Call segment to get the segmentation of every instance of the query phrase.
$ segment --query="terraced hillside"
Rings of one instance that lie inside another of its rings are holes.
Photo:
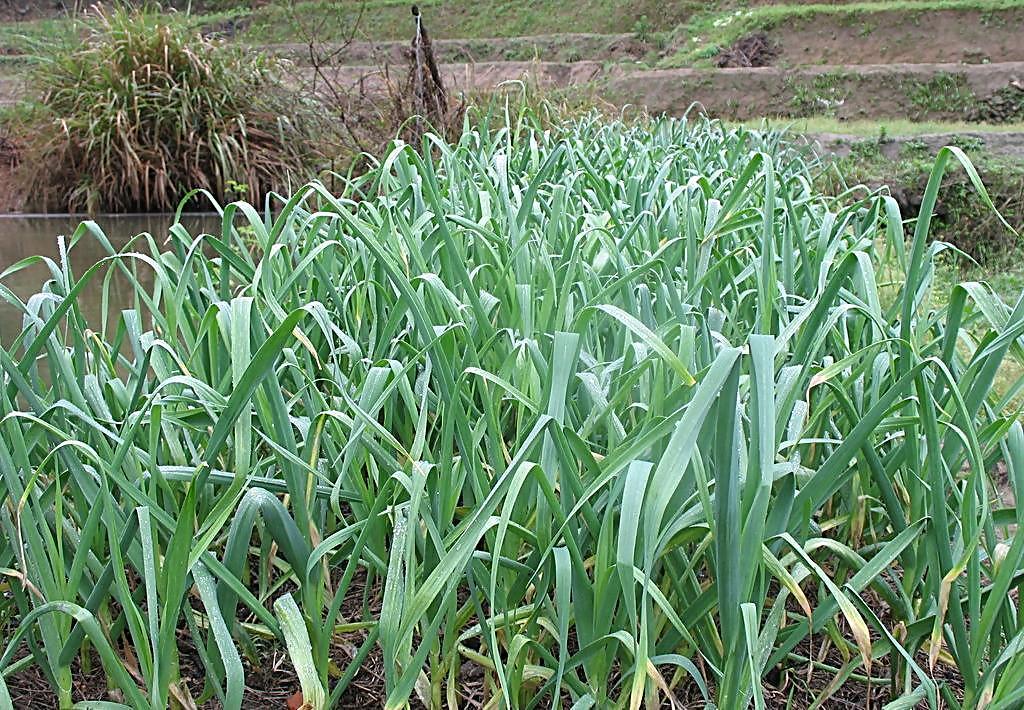
[[[1024,3],[1019,0],[902,0],[898,2],[780,3],[774,2],[656,3],[645,0],[570,2],[476,3],[465,0],[432,1],[421,3],[445,75],[452,86],[469,91],[488,90],[505,81],[529,77],[542,86],[563,89],[587,88],[615,105],[644,105],[654,112],[682,113],[696,101],[713,116],[741,120],[767,116],[791,117],[828,116],[841,120],[902,118],[1000,123],[1024,120]],[[347,87],[359,83],[371,89],[382,65],[399,66],[414,26],[405,1],[317,2],[270,3],[254,9],[238,8],[213,13],[182,15],[182,21],[261,51],[271,51],[291,58],[299,75],[310,72],[310,39],[329,60],[331,74]],[[72,19],[47,18],[6,25],[0,33],[0,50],[7,59],[0,83],[0,97],[10,103],[22,93],[19,66],[42,42],[74,36]]]
[[[860,134],[899,140],[917,133],[954,137],[964,131],[977,133],[975,146],[997,145],[999,154],[1020,157],[1024,146],[1024,0],[914,0],[816,3],[803,0],[771,0],[661,3],[650,0],[544,0],[477,2],[469,0],[429,0],[420,3],[448,89],[476,94],[524,80],[527,86],[613,107],[637,107],[678,116],[696,107],[715,117],[736,121],[812,120],[811,141],[825,153],[846,153]],[[382,97],[396,77],[404,76],[414,23],[406,0],[296,0],[247,6],[231,0],[182,3],[169,16],[198,30],[258,52],[286,57],[294,82],[315,92]],[[13,106],[31,92],[24,80],[26,67],[55,43],[76,41],[76,18],[54,11],[52,3],[30,2],[0,9],[0,75],[0,105]],[[894,121],[911,121],[893,132],[885,127]]]

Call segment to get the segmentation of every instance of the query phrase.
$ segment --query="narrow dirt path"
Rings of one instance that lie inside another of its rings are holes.
[[[909,144],[933,154],[945,146],[970,144],[978,147],[969,149],[968,153],[983,152],[987,154],[1004,156],[1017,159],[1024,159],[1024,132],[959,131],[955,132],[932,133],[904,136],[887,136],[882,142],[876,137],[836,133],[804,133],[799,137],[820,157],[846,157],[852,152],[855,146],[869,143],[875,145],[883,156],[894,160],[898,158]]]

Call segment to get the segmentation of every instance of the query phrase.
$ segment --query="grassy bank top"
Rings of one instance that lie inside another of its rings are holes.
[[[925,13],[941,11],[976,11],[989,14],[993,23],[1005,22],[1000,14],[1024,8],[1022,0],[901,0],[894,2],[803,3],[675,2],[666,4],[649,0],[592,0],[569,2],[546,0],[475,2],[468,0],[427,0],[420,2],[433,37],[457,39],[505,38],[568,33],[631,34],[667,49],[664,63],[671,65],[699,64],[714,47],[726,46],[746,32],[817,18],[869,24],[872,16],[881,13],[895,14],[913,24]],[[197,30],[256,45],[303,41],[311,31],[324,41],[347,39],[352,36],[370,40],[408,40],[413,30],[409,2],[390,0],[298,0],[255,7],[227,2],[207,3],[191,13],[172,9],[167,11]],[[0,25],[0,45],[9,53],[29,52],[36,42],[60,40],[74,35],[74,19],[63,15]]]

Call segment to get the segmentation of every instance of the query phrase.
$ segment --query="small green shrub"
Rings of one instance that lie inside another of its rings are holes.
[[[231,181],[249,185],[248,199],[257,199],[271,189],[286,187],[292,175],[306,170],[314,153],[310,113],[280,81],[273,60],[223,45],[152,13],[122,8],[107,12],[99,9],[86,23],[82,41],[59,48],[36,63],[31,78],[39,98],[29,124],[38,137],[30,145],[32,194],[41,207],[73,210],[162,210],[172,208],[189,189],[202,187],[222,199]]]
[[[912,139],[906,141],[902,147],[903,152],[910,156],[914,156],[928,153],[928,144],[924,140],[918,139]]]
[[[816,115],[834,116],[850,95],[850,83],[856,79],[855,75],[839,70],[821,72],[808,81],[789,76],[783,82],[785,92],[789,97],[788,115],[795,117],[806,117]]]
[[[652,30],[652,26],[646,15],[641,15],[636,21],[634,25],[634,36],[641,42],[646,43],[650,41]]]
[[[912,115],[917,118],[935,114],[954,117],[966,115],[977,102],[977,98],[967,83],[963,74],[943,73],[937,74],[926,81],[913,81],[906,88],[907,96],[913,108]]]

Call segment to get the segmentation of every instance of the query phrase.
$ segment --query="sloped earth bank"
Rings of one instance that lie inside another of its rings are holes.
[[[642,58],[651,50],[651,45],[638,39],[634,34],[604,34],[570,33],[503,38],[467,39],[433,39],[432,44],[436,55],[444,62],[488,62],[541,60],[571,62],[583,60],[626,61]],[[319,48],[323,55],[333,55],[338,52],[338,62],[348,65],[371,65],[377,63],[401,64],[407,61],[410,44],[406,41],[354,41],[350,43],[325,43]],[[252,48],[282,56],[301,65],[310,63],[309,44],[287,43]]]
[[[1024,61],[1024,39],[1020,36],[1024,21],[1024,8],[1004,11],[953,10],[914,12],[904,10],[849,14],[819,13],[789,17],[763,29],[777,52],[772,64],[778,66],[903,63],[964,63],[973,64]],[[443,62],[489,62],[529,60],[558,61],[625,61],[656,58],[656,43],[639,39],[635,33],[605,34],[565,33],[536,36],[434,40],[434,50]],[[342,64],[355,65],[404,61],[409,41],[353,41],[337,57]],[[309,62],[308,44],[296,43],[262,47],[299,63]],[[342,45],[327,42],[322,49],[329,53]],[[671,44],[659,50],[668,55],[675,49]]]
[[[919,62],[957,62],[972,63],[1024,61],[1024,40],[1020,31],[1024,24],[1024,8],[1000,11],[958,10],[923,11],[899,10],[842,14],[812,13],[784,18],[777,26],[764,28],[781,52],[773,63],[777,66],[820,64],[869,64]]]
[[[697,103],[713,116],[738,120],[747,120],[765,116],[800,117],[828,114],[839,119],[908,118],[916,120],[991,120],[985,113],[987,105],[1008,92],[1013,99],[1019,96],[1018,111],[1024,106],[1024,61],[982,65],[936,64],[880,64],[851,67],[837,66],[804,67],[793,69],[774,67],[726,69],[678,69],[626,72],[608,77],[603,95],[614,104],[632,103],[645,106],[653,113],[681,114]],[[1014,120],[1014,116],[1008,115],[997,120]]]
[[[905,10],[838,14],[815,13],[768,21],[761,29],[778,52],[771,64],[778,66],[904,63],[964,63],[973,64],[1024,61],[1024,40],[1019,29],[1024,26],[1024,8],[998,11],[948,10],[917,12]],[[491,62],[533,60],[570,62],[583,60],[614,61],[644,60],[652,62],[678,49],[671,40],[640,39],[635,33],[604,34],[563,33],[531,36],[433,40],[435,52],[443,62]],[[409,41],[356,41],[349,43],[336,55],[338,62],[349,65],[403,62]],[[257,46],[302,64],[309,62],[309,49],[306,43]],[[328,54],[343,46],[338,43],[325,43],[322,49]],[[681,36],[682,42],[700,39]]]
[[[839,119],[910,118],[914,120],[962,120],[1000,122],[1024,119],[1024,61],[970,65],[953,63],[830,65],[791,68],[771,67],[708,69],[642,69],[632,65],[585,60],[577,61],[489,61],[445,63],[440,66],[450,87],[473,93],[492,91],[502,83],[523,80],[542,89],[581,89],[616,106],[644,106],[653,114],[681,115],[697,103],[711,116],[737,120],[772,117],[832,116]],[[379,64],[335,66],[326,69],[339,86],[362,91],[370,95],[386,93],[386,82]],[[11,105],[25,93],[24,83],[17,74],[0,75],[0,105]],[[404,62],[394,62],[389,69],[392,80],[403,80],[406,70]],[[295,82],[306,82],[312,75],[312,69],[295,65]]]
[[[817,156],[825,158],[848,156],[862,146],[876,148],[885,157],[892,160],[898,159],[908,147],[923,150],[932,155],[946,145],[966,145],[970,147],[968,153],[981,153],[1024,160],[1024,133],[1006,132],[965,131],[953,133],[930,133],[904,137],[898,136],[884,139],[839,133],[804,133],[801,138]]]
[[[826,115],[840,119],[909,118],[916,120],[965,120],[999,122],[1024,119],[1024,62],[1008,62],[979,65],[945,64],[911,64],[805,67],[790,69],[775,67],[711,69],[635,69],[593,61],[565,62],[517,62],[444,63],[441,69],[451,87],[470,92],[489,92],[504,82],[521,80],[545,89],[580,88],[616,106],[644,106],[653,114],[681,115],[698,103],[710,116],[745,121],[761,117],[799,117]],[[385,91],[384,74],[373,66],[342,66],[329,70],[341,86],[358,87],[370,94]],[[402,78],[405,69],[392,69],[392,78]]]

